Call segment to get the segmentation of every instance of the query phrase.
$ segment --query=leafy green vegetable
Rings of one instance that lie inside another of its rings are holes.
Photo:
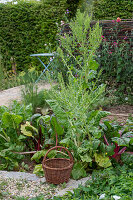
[[[20,123],[21,123],[23,118],[21,117],[23,116],[12,114],[14,113],[5,112],[2,117],[2,121],[4,126],[7,127],[18,128]]]
[[[42,166],[42,164],[39,164],[35,166],[33,173],[39,176],[44,176],[44,172]]]
[[[23,125],[21,125],[21,132],[25,135],[29,137],[35,137],[33,136],[33,132],[34,130],[37,134],[38,132],[38,130],[34,127],[32,125],[31,126],[29,122],[25,122],[27,123]]]
[[[40,150],[42,151],[38,151],[32,156],[31,160],[34,160],[39,163],[40,162],[40,158],[44,157],[47,151],[48,150]]]
[[[112,138],[112,141],[115,142],[120,146],[129,146],[130,140],[130,138],[123,137],[119,138],[116,137]]]
[[[110,160],[109,157],[105,156],[104,156],[101,154],[99,154],[95,153],[94,156],[95,156],[95,160],[98,164],[100,166],[106,168],[112,165]]]
[[[82,156],[80,154],[80,157],[82,161],[83,162],[87,162],[88,163],[92,161],[92,158],[89,156],[91,155],[85,154]]]
[[[86,172],[82,164],[83,163],[75,163],[73,167],[72,174],[73,178],[77,180],[78,179],[82,177],[85,177],[86,176]]]
[[[64,130],[63,129],[59,123],[58,122],[56,117],[54,116],[52,116],[51,121],[51,125],[54,130],[54,132],[58,134],[59,135],[63,135]]]

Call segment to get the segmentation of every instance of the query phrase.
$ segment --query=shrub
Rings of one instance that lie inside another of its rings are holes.
[[[19,1],[18,4],[10,4],[12,3],[4,4],[0,4],[0,39],[1,53],[3,58],[2,61],[4,63],[4,67],[7,66],[7,69],[11,69],[11,65],[16,64],[17,69],[21,70],[25,68],[26,70],[30,66],[34,64],[38,65],[37,59],[31,59],[30,54],[34,53],[38,53],[47,52],[47,46],[51,43],[51,50],[55,50],[56,45],[57,41],[56,40],[56,36],[58,28],[56,23],[60,24],[60,20],[61,21],[65,12],[66,0],[56,0],[52,1],[47,1],[43,2],[31,1],[25,2],[27,1]]]

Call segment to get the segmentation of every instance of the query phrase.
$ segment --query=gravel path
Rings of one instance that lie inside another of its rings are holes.
[[[46,183],[46,179],[44,177],[42,178],[37,177],[35,174],[33,174],[22,172],[14,172],[0,171],[0,199],[7,200],[11,200],[16,199],[19,197],[23,197],[28,200],[29,200],[34,197],[40,196],[40,194],[43,198],[43,200],[50,199],[52,199],[53,196],[60,196],[64,195],[67,191],[69,191],[73,192],[73,189],[78,187],[80,183],[81,184],[84,185],[87,180],[91,178],[92,177],[88,177],[78,180],[78,181],[70,179],[68,183],[62,184],[56,186],[51,184]]]
[[[55,193],[57,188],[55,187],[53,187],[45,182],[41,181],[34,181],[23,179],[5,178],[3,178],[0,174],[0,199],[7,200],[12,200],[17,198],[19,197],[23,198],[22,197],[29,199],[28,200],[34,197],[36,197],[42,195],[44,200],[49,198],[49,199],[53,197]],[[60,187],[59,185],[58,188]]]
[[[5,105],[5,106],[9,106],[12,101],[15,100],[21,101],[21,90],[25,87],[23,86],[19,86],[12,88],[2,91],[0,91],[0,106]],[[38,92],[44,89],[48,89],[48,91],[51,87],[52,86],[48,83],[43,83],[45,84],[37,84],[38,90]]]

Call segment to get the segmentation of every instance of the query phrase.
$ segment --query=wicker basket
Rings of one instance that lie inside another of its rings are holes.
[[[54,148],[49,149],[44,158],[42,164],[45,175],[46,181],[49,183],[56,184],[65,183],[63,182],[68,182],[72,170],[73,164],[74,163],[72,154],[64,147],[58,146],[52,147]],[[46,159],[47,156],[50,151],[55,150],[55,149],[60,151],[62,150],[67,152],[70,158],[71,159],[62,158],[58,158]]]

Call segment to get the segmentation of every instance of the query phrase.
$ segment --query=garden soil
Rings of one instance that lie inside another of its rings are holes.
[[[103,108],[103,110],[109,111],[111,114],[106,118],[112,120],[117,120],[118,122],[125,123],[125,122],[131,114],[133,117],[133,106],[127,105],[117,105],[107,108]],[[24,86],[20,86],[12,88],[2,91],[0,91],[0,106],[5,105],[5,106],[9,106],[12,102],[14,100],[20,101],[21,103],[21,97],[22,89],[24,89]],[[48,91],[51,87],[52,86],[48,83],[42,83],[44,84],[39,83],[38,85],[37,83],[38,91],[38,92],[44,89],[48,89]]]
[[[111,113],[108,117],[104,118],[106,119],[106,118],[110,120],[115,120],[124,124],[129,117],[132,116],[133,118],[133,106],[129,105],[117,105],[107,108],[102,109],[108,111]]]

